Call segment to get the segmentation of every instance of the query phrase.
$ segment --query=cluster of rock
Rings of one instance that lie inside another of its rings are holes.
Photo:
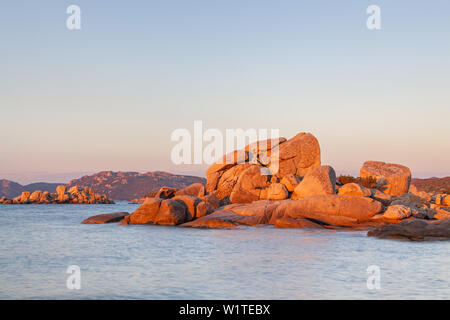
[[[12,199],[8,199],[3,196],[0,200],[0,204],[113,204],[114,202],[105,195],[96,194],[94,189],[86,187],[84,188],[79,188],[78,186],[74,186],[68,189],[65,185],[61,185],[56,188],[56,193],[44,192],[39,190],[32,192],[24,192],[19,196]]]
[[[392,226],[398,224],[404,229],[400,223],[405,220],[419,220],[427,225],[427,236],[408,237],[412,239],[430,239],[437,233],[442,239],[442,224],[433,223],[433,221],[450,219],[450,196],[443,194],[432,194],[421,192],[410,186],[411,174],[410,170],[404,166],[375,161],[365,162],[360,171],[361,178],[372,177],[376,182],[376,188],[367,188],[356,183],[349,183],[342,185],[336,180],[336,173],[331,166],[321,165],[320,156],[320,149],[317,139],[309,133],[301,133],[289,140],[283,138],[257,142],[225,156],[208,169],[206,189],[200,182],[183,189],[163,188],[152,198],[147,199],[136,211],[122,219],[122,224],[138,224],[177,225],[185,227],[214,228],[231,228],[240,226],[269,225],[284,228],[289,227],[340,228],[375,229],[371,235],[377,236],[382,234],[383,228],[391,227],[389,235],[393,233]],[[436,233],[432,233],[434,229],[440,229]]]

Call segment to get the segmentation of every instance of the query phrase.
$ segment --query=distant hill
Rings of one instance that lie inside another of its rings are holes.
[[[105,194],[110,198],[116,200],[129,200],[143,197],[153,191],[157,191],[163,186],[179,188],[183,188],[193,183],[199,182],[206,183],[206,179],[200,177],[181,175],[176,175],[161,171],[144,173],[130,172],[119,172],[105,171],[92,175],[83,177],[79,179],[72,180],[68,185],[69,188],[76,185],[82,187],[92,187],[96,193]]]
[[[39,183],[35,183],[29,184],[23,187],[25,192],[26,191],[33,192],[37,190],[46,191],[50,192],[51,193],[55,193],[56,191],[57,186],[62,185],[64,185],[64,183],[53,183],[37,182]]]
[[[417,189],[421,191],[440,193],[443,192],[450,193],[450,177],[446,177],[442,178],[438,178],[416,179],[412,179],[411,183],[416,186]]]
[[[24,190],[23,191],[23,186],[19,184],[18,183],[2,179],[4,180],[0,180],[0,197],[12,198],[16,197],[21,194]]]
[[[42,182],[29,184],[24,186],[18,183],[11,181],[2,179],[4,180],[0,180],[0,197],[5,197],[10,199],[19,196],[21,193],[26,191],[33,192],[37,190],[52,192],[56,192],[56,187],[64,183],[44,183]]]

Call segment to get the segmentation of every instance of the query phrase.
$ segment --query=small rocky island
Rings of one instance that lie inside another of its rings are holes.
[[[56,188],[56,193],[43,192],[39,190],[32,192],[24,192],[19,196],[12,199],[8,199],[4,197],[0,198],[0,204],[113,204],[114,202],[105,195],[96,194],[92,188],[84,187],[86,188],[79,188],[78,186],[74,186],[68,189],[65,185],[61,185]]]
[[[195,183],[184,189],[162,188],[154,197],[146,199],[136,211],[129,215],[124,212],[87,218],[84,223],[116,222],[120,220],[122,225],[144,224],[165,225],[199,228],[233,228],[241,226],[270,225],[280,228],[316,228],[368,230],[368,236],[413,240],[441,240],[450,238],[450,195],[425,193],[410,185],[411,177],[410,169],[404,166],[377,161],[368,161],[363,164],[358,178],[344,177],[337,178],[332,166],[321,164],[320,146],[316,138],[310,133],[300,133],[288,140],[282,138],[253,143],[224,157],[207,169],[207,184]]]

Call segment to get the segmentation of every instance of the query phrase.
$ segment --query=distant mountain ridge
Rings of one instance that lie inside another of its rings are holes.
[[[143,197],[153,191],[157,191],[163,186],[181,189],[191,184],[199,182],[205,184],[207,179],[201,177],[182,175],[177,175],[165,172],[159,171],[143,173],[133,172],[123,172],[103,171],[89,176],[85,176],[81,178],[72,180],[68,185],[69,188],[76,185],[82,187],[92,187],[98,193],[105,194],[110,198],[114,200],[129,200]]]
[[[29,184],[24,186],[18,183],[8,180],[2,179],[0,182],[0,198],[4,196],[5,197],[10,199],[19,196],[23,192],[33,192],[37,190],[52,192],[52,193],[56,192],[56,187],[59,185],[63,185],[63,183],[47,183],[41,182]]]
[[[6,180],[0,180],[0,197],[5,197],[11,199],[20,195],[26,191],[33,192],[37,190],[46,191],[54,193],[58,185],[65,185],[69,188],[73,186],[86,187],[92,187],[96,193],[107,195],[110,199],[117,200],[130,200],[143,197],[151,192],[159,190],[163,186],[181,189],[191,184],[199,182],[205,184],[207,179],[199,177],[184,175],[177,175],[165,172],[159,171],[143,173],[133,172],[123,172],[103,171],[98,173],[81,177],[81,178],[72,180],[69,184],[59,183],[46,183],[42,182],[29,184],[24,186],[12,181]]]
[[[444,192],[450,192],[450,177],[439,178],[433,177],[434,178],[420,179],[416,178],[411,180],[411,184],[415,185],[418,190],[422,191],[439,193]]]

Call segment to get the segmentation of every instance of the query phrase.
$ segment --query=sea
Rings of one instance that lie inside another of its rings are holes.
[[[133,212],[139,205],[124,202],[108,205],[0,205],[0,299],[228,299],[450,299],[450,241],[428,242],[412,242],[371,238],[363,231],[346,231],[303,229],[278,229],[270,226],[229,229],[198,229],[147,225],[123,226],[116,224],[83,225],[81,221],[93,215],[116,212]]]

